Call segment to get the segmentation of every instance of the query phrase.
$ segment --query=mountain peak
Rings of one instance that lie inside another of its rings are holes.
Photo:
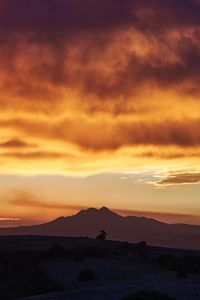
[[[104,212],[113,212],[106,207],[104,205],[103,207],[99,209],[99,211]]]
[[[117,215],[116,213],[110,210],[106,207],[102,207],[99,209],[93,208],[89,208],[85,210],[82,210],[76,214],[79,215],[85,215],[89,216],[94,215],[92,216],[107,215]]]

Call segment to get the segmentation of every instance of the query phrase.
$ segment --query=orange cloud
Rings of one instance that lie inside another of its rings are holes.
[[[18,191],[14,192],[15,195],[11,198],[9,202],[13,205],[18,206],[29,208],[35,208],[59,210],[71,210],[73,211],[85,209],[86,207],[79,205],[66,204],[62,204],[57,202],[49,202],[38,200],[32,193]]]
[[[167,119],[162,121],[156,121],[152,122],[146,121],[133,121],[124,119],[112,120],[112,118],[98,119],[92,117],[88,119],[75,117],[72,119],[66,119],[60,122],[37,122],[26,120],[20,120],[16,119],[8,121],[0,121],[0,126],[8,127],[19,130],[23,133],[27,134],[30,133],[34,136],[49,139],[51,138],[76,144],[84,148],[98,151],[103,150],[113,150],[123,146],[138,145],[176,145],[185,147],[192,146],[200,146],[200,134],[198,129],[200,125],[200,120],[187,119],[183,120],[171,120]],[[89,129],[93,128],[96,135]],[[81,122],[81,128],[78,126]],[[102,127],[104,130],[102,133]]]
[[[52,159],[65,158],[69,158],[69,156],[63,154],[58,152],[48,152],[37,151],[33,152],[5,152],[2,154],[0,154],[0,157],[9,158],[13,158],[23,160],[29,160]]]
[[[35,162],[42,167],[37,171],[75,172],[107,170],[118,168],[124,169],[149,163],[157,165],[161,161],[173,160],[175,164],[181,159],[189,163],[200,160],[200,123],[199,82],[200,78],[199,5],[198,1],[185,1],[179,0],[171,2],[167,1],[143,0],[117,2],[113,0],[89,0],[83,1],[45,0],[19,0],[17,4],[10,0],[0,0],[0,24],[2,31],[0,38],[0,61],[1,65],[0,76],[0,130],[1,134],[0,151],[1,172],[30,168],[29,172],[35,171]],[[24,162],[28,159],[30,164],[24,168]]]
[[[14,139],[10,140],[0,143],[0,149],[1,147],[6,148],[19,148],[34,147],[34,145],[29,144],[21,140],[17,139]]]

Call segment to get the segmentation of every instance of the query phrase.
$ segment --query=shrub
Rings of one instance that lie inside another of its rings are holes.
[[[86,268],[85,268],[81,270],[78,278],[79,281],[90,281],[95,279],[96,277],[95,273],[92,269]]]
[[[53,243],[51,246],[51,249],[50,247],[49,252],[50,256],[55,257],[61,257],[65,256],[66,252],[64,247],[57,243]]]
[[[185,278],[187,275],[187,273],[183,270],[181,270],[176,273],[176,277],[179,279]]]
[[[75,253],[73,256],[73,258],[75,262],[79,262],[83,261],[85,257],[84,256],[83,254]]]
[[[154,292],[144,291],[143,290],[138,292],[133,295],[128,296],[123,298],[122,300],[174,300],[174,298],[172,298],[166,294],[158,293],[160,292],[156,292],[152,291]]]

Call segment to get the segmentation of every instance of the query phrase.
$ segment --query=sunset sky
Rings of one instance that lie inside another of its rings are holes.
[[[6,226],[42,223],[62,215],[67,216],[75,213],[82,208],[106,206],[124,215],[141,215],[172,223],[180,222],[185,223],[200,224],[200,0],[9,0],[0,0],[0,226]]]

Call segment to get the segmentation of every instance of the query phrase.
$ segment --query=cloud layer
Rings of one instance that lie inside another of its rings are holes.
[[[156,164],[160,161],[172,159],[178,163],[180,159],[192,163],[198,163],[200,156],[200,98],[200,2],[193,0],[162,1],[148,0],[87,0],[83,1],[79,0],[0,0],[0,107],[0,153],[1,171],[16,171],[21,166],[23,170],[33,172],[37,162],[38,172],[67,172],[98,171],[100,165],[103,170],[128,168],[149,163]],[[32,162],[27,166],[27,159]]]

